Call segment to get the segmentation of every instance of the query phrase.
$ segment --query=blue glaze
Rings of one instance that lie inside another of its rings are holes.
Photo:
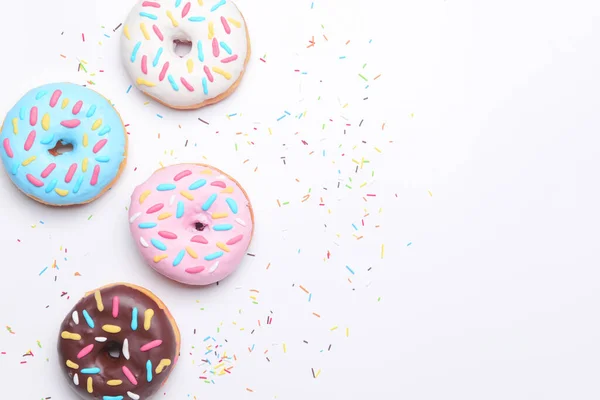
[[[179,91],[179,88],[174,79],[172,76],[172,75],[169,74],[168,77],[168,79],[174,91]]]
[[[199,16],[195,16],[197,17],[191,17],[187,19],[191,22],[201,22],[205,21],[205,17]]]
[[[125,397],[118,395],[120,396],[103,396],[103,400],[123,400],[124,398]]]
[[[232,49],[224,42],[220,42],[220,46],[230,55],[232,54]]]
[[[137,226],[141,229],[149,229],[153,228],[157,226],[157,223],[149,222],[144,222],[146,223],[141,223]]]
[[[223,256],[224,252],[220,251],[213,253],[208,255],[204,257],[205,260],[210,261],[218,258],[222,256]]]
[[[198,55],[199,61],[204,62],[205,57],[204,56],[202,41],[198,41],[198,46],[197,44],[198,51]]]
[[[98,93],[78,85],[68,83],[48,84],[33,90],[24,95],[7,114],[5,123],[0,134],[0,144],[7,138],[10,142],[10,146],[15,156],[10,159],[0,145],[0,160],[8,172],[16,172],[10,178],[17,187],[29,196],[48,204],[57,205],[81,204],[90,201],[99,195],[114,181],[125,158],[126,147],[125,132],[121,119],[108,100]],[[58,141],[73,145],[73,150],[56,157],[47,152],[54,147]],[[93,153],[94,145],[101,139],[99,134],[107,126],[113,127],[111,131],[104,134],[103,138],[108,140],[106,144],[97,154]],[[30,110],[34,105],[38,110],[37,124],[32,128],[29,118]],[[29,151],[23,148],[32,129],[36,131],[36,137]],[[80,125],[74,128],[67,128],[61,125],[61,120],[80,120]],[[64,180],[70,167],[73,163],[77,163],[77,169],[69,184]],[[50,107],[51,95],[59,89],[62,93],[55,107]],[[41,178],[41,174],[51,162],[57,165],[47,178]],[[50,118],[50,127],[47,132],[41,127],[42,119],[46,113]],[[90,183],[96,165],[100,165],[100,171],[96,185]],[[32,156],[37,158],[27,166],[22,166],[15,171],[13,168]],[[72,110],[77,101],[83,101],[82,109],[77,115],[73,115]],[[28,173],[44,184],[40,187],[34,186],[27,178]],[[102,126],[94,132],[90,127],[100,118],[103,122]],[[12,121],[17,118],[19,134],[14,135]],[[109,161],[101,163],[96,162],[95,157],[108,157]],[[88,147],[83,147],[83,133],[88,134]],[[82,164],[84,158],[88,158],[87,170],[83,173]],[[41,92],[47,92],[46,96],[36,100],[37,95]],[[63,110],[62,103],[65,99],[69,99],[69,103]],[[69,192],[66,196],[59,195],[56,190]]]
[[[176,186],[175,184],[160,184],[157,186],[157,190],[160,191],[168,191],[173,190],[177,187]]]
[[[213,226],[213,230],[216,231],[227,231],[232,229],[233,227],[233,225],[229,224],[219,224],[221,225],[217,225]]]
[[[94,322],[87,311],[88,310],[83,310],[82,313],[86,322],[87,323],[89,327],[93,329],[95,326]]]
[[[157,53],[152,63],[153,67],[157,67],[158,64],[161,56],[163,52],[163,48],[161,46],[157,52]]]
[[[104,126],[100,131],[98,134],[100,136],[104,136],[106,134],[111,132],[111,127],[109,126]]]
[[[202,82],[203,87],[203,91],[205,95],[208,95],[208,83],[206,77],[203,77]]]
[[[183,259],[186,252],[186,250],[181,250],[176,257],[173,262],[173,266],[175,267],[179,265]]]
[[[207,182],[205,179],[201,179],[191,184],[188,189],[191,190],[195,190],[204,186]]]
[[[90,367],[92,368],[85,368],[80,371],[83,374],[97,374],[101,372],[100,368],[94,367]]]
[[[131,328],[133,331],[137,330],[138,324],[138,310],[135,306],[132,310],[132,315]]]
[[[151,360],[148,360],[146,364],[147,374],[147,381],[150,382],[152,381],[152,364]]]
[[[221,0],[221,1],[213,6],[210,11],[213,12],[215,11],[220,7],[226,4],[226,2],[225,0]]]
[[[235,214],[239,213],[238,212],[238,208],[237,204],[234,199],[230,198],[227,198],[226,201],[231,211]]]
[[[40,91],[36,96],[36,100],[40,100],[42,98],[47,94],[47,91]]]
[[[160,241],[156,239],[151,239],[151,242],[153,246],[160,250],[165,251],[167,250],[167,248],[165,244]]]
[[[207,211],[212,206],[215,201],[217,197],[217,194],[212,194],[206,201],[203,205],[202,208],[202,210]]]
[[[144,12],[141,12],[139,15],[143,17],[150,18],[148,19],[156,20],[158,19],[156,15]]]
[[[179,201],[177,205],[176,216],[178,219],[182,217],[183,217],[184,213],[184,205],[183,201]]]
[[[134,63],[136,59],[137,55],[138,52],[140,48],[142,43],[138,41],[134,48],[132,52],[131,58],[131,62]]]

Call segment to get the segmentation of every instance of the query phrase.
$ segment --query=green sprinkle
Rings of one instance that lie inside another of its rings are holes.
[[[368,79],[364,76],[362,74],[358,74],[363,80],[368,81]]]
[[[348,185],[345,185],[347,188],[352,189],[352,187]]]
[[[290,203],[288,202],[285,202],[281,204],[285,205],[288,205]]]
[[[364,69],[366,67],[367,63],[365,63],[362,68]]]
[[[235,150],[238,151],[238,146],[236,142],[235,146]]]
[[[94,215],[90,215],[88,218],[89,221],[93,216]]]

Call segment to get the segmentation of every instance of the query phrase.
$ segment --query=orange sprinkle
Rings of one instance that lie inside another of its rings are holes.
[[[319,318],[320,318],[322,317],[318,314],[314,312],[312,314]]]
[[[376,80],[382,75],[380,74],[376,76],[373,80]]]
[[[309,294],[309,291],[306,289],[301,285],[299,286],[301,290],[303,290],[305,293]]]
[[[245,389],[249,392],[254,392],[252,389],[248,388]]]

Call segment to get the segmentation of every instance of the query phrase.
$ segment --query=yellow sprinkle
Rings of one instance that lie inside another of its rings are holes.
[[[61,106],[61,109],[65,109],[69,103],[69,99],[67,98],[65,98],[65,100],[64,98]]]
[[[208,169],[205,169],[200,172],[202,174],[210,175],[212,174],[212,170]]]
[[[106,332],[116,334],[114,333],[118,333],[122,330],[121,329],[119,326],[107,324],[102,326],[102,330],[103,330]]]
[[[168,257],[168,255],[166,254],[161,254],[163,255],[158,255],[154,257],[154,262],[157,263],[162,260]]]
[[[221,192],[222,193],[233,193],[234,189],[232,186],[230,187],[228,187]]]
[[[88,137],[87,133],[84,133],[83,138],[83,146],[86,147],[88,146]]]
[[[242,26],[240,22],[230,17],[226,19],[236,27],[239,28],[241,28],[241,26]]]
[[[140,28],[146,40],[150,40],[150,36],[146,28],[145,22],[144,24],[143,21],[140,25]]]
[[[157,367],[156,366],[155,372],[156,374],[160,374],[163,370],[166,367],[172,364],[170,359],[162,359]]]
[[[335,326],[331,328],[330,331],[334,331],[334,330],[338,329],[338,326]]]
[[[349,337],[349,328],[346,328],[346,337]]]
[[[48,131],[50,127],[50,115],[47,113],[43,115],[42,122],[42,128],[46,131]]]
[[[33,162],[36,158],[36,156],[33,156],[29,158],[22,162],[22,165],[25,166],[26,166]]]
[[[228,80],[230,80],[232,76],[231,74],[225,71],[218,67],[213,67],[212,70],[216,73],[221,75],[227,79]]]
[[[187,247],[185,248],[187,252],[192,258],[197,259],[198,257],[197,253],[191,248],[189,247]]]
[[[150,87],[152,87],[156,86],[156,84],[146,80],[142,78],[137,78],[136,82],[138,85],[142,85]]]
[[[167,11],[166,13],[168,17],[171,21],[173,26],[178,28],[179,24],[174,18],[171,12],[172,11]]]
[[[384,244],[382,244],[381,247],[381,259],[385,258],[384,257]]]
[[[125,25],[124,28],[124,33],[125,37],[129,40],[131,40],[131,37],[130,37],[128,25]]]
[[[214,25],[212,21],[210,23],[209,21],[208,30],[209,30],[208,37],[209,40],[212,40],[214,36]]]
[[[81,335],[73,333],[71,333],[67,331],[63,331],[60,336],[64,339],[73,340],[81,340]]]
[[[316,378],[317,378],[321,372],[321,369],[320,369],[316,372],[315,377]]]
[[[213,219],[217,219],[226,218],[228,217],[228,214],[226,213],[213,213],[212,216]]]
[[[217,242],[217,247],[226,252],[230,252],[230,250],[225,244],[221,242]]]
[[[172,216],[172,214],[170,213],[163,213],[158,216],[158,220],[163,220],[168,218]]]
[[[100,291],[98,290],[96,290],[94,294],[95,299],[98,310],[101,312],[104,310],[104,307]]]
[[[72,369],[79,369],[79,365],[75,363],[70,360],[67,360],[66,363],[67,367],[71,368]]]
[[[116,380],[111,380],[107,381],[107,384],[110,386],[118,386],[122,384],[122,380],[114,379]]]
[[[283,343],[283,352],[286,353],[287,351],[286,343]]]
[[[18,118],[13,118],[12,122],[13,126],[13,132],[16,136],[18,133]]]
[[[146,190],[140,195],[139,202],[140,204],[144,204],[143,203],[147,197],[151,194],[151,192],[150,190]]]
[[[193,72],[194,66],[193,60],[190,58],[189,60],[188,58],[187,65],[188,73],[192,74],[191,73]]]
[[[87,389],[88,393],[93,393],[93,381],[92,377],[88,377],[87,382]]]
[[[84,174],[87,170],[88,164],[88,158],[84,158],[82,162],[82,172],[84,172]]]
[[[195,200],[194,199],[194,197],[189,193],[185,191],[181,191],[180,194],[187,199],[191,201]]]
[[[67,190],[56,188],[55,187],[55,192],[61,196],[64,197],[68,195],[69,191]]]
[[[151,325],[152,317],[154,316],[154,312],[153,309],[147,309],[144,314],[144,328],[147,332],[150,329]]]
[[[94,131],[98,129],[102,124],[102,119],[97,119],[99,120],[96,120],[92,126],[92,130]]]
[[[374,149],[380,153],[382,152],[378,147],[374,147],[376,148]]]
[[[198,4],[201,6],[205,5],[203,4],[203,0],[198,0]]]

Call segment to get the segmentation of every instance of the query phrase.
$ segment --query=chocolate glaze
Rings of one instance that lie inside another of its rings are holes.
[[[169,318],[168,310],[144,293],[134,287],[118,284],[99,289],[103,311],[99,310],[96,291],[90,293],[76,304],[62,323],[58,340],[58,349],[61,366],[74,388],[80,396],[91,399],[112,400],[145,399],[155,393],[166,380],[178,357],[179,345],[179,332],[176,325]],[[145,312],[150,309],[154,311],[149,330],[145,330]],[[140,351],[141,347],[157,340],[163,341],[160,345],[146,351]],[[132,316],[134,307],[138,309],[137,322],[137,329],[132,330]],[[107,325],[119,326],[121,330],[117,333],[111,333],[102,329]],[[119,298],[118,316],[113,317],[113,303],[115,296]],[[124,371],[123,366],[130,370],[138,384],[133,384]],[[130,359],[126,360],[123,350],[123,344],[127,338]],[[81,350],[94,344],[90,353],[79,358]],[[147,363],[149,359],[151,363],[151,382],[148,381]],[[95,327],[90,327],[84,315],[85,309]],[[88,377],[92,378],[93,393],[88,392]],[[117,359],[108,353],[111,349],[120,351]],[[84,371],[91,368],[99,368],[100,372]],[[156,373],[158,365],[163,365],[162,372]],[[163,360],[170,360],[170,365],[164,366]],[[105,342],[100,341],[96,338],[106,338]],[[77,369],[72,363],[77,364]],[[77,316],[73,317],[75,311]]]

